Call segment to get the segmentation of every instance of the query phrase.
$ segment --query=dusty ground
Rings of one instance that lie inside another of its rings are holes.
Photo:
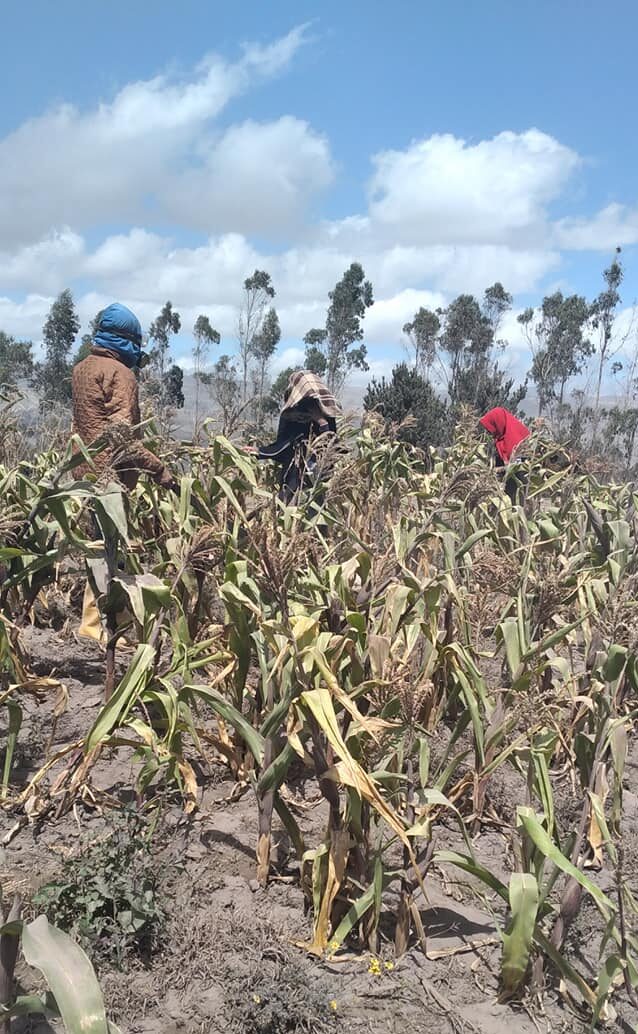
[[[368,972],[369,955],[354,956],[332,964],[319,963],[295,945],[310,935],[296,863],[288,858],[283,834],[279,849],[280,876],[264,891],[254,884],[255,808],[251,792],[231,803],[233,786],[220,766],[202,774],[202,799],[194,818],[185,817],[176,803],[168,805],[156,853],[168,914],[165,942],[147,966],[131,960],[125,973],[102,966],[100,974],[109,1014],[125,1034],[233,1034],[292,1034],[296,1031],[390,1034],[407,1030],[493,1034],[584,1031],[588,1027],[564,1004],[556,988],[549,986],[542,1003],[497,1004],[499,944],[492,907],[499,913],[497,902],[474,899],[466,886],[448,884],[436,870],[428,882],[429,901],[420,901],[430,958],[416,948],[395,966],[376,975]],[[68,706],[54,724],[54,692],[39,701],[26,697],[14,785],[23,785],[41,764],[48,742],[54,750],[84,735],[97,712],[102,696],[103,658],[98,648],[52,630],[29,628],[23,636],[35,673],[61,678],[68,692]],[[0,872],[5,888],[16,887],[27,896],[59,872],[62,858],[105,828],[105,812],[87,800],[58,820],[53,814],[20,830],[0,852]],[[129,799],[136,774],[130,753],[122,749],[100,759],[92,775],[93,787],[118,801]],[[497,826],[477,836],[476,852],[493,871],[505,877],[510,863]],[[319,843],[324,820],[321,803],[299,797],[294,807],[310,843]],[[493,803],[506,818],[522,789],[505,774],[493,784]],[[598,920],[585,907],[569,937],[574,949],[589,958],[592,924]],[[13,1024],[16,1034],[56,1030],[42,1021],[22,1020]],[[452,823],[439,832],[440,847],[460,846]],[[0,842],[15,824],[16,815],[0,810]],[[636,1019],[624,1011],[613,1029],[634,1031]],[[32,975],[22,965],[19,976],[25,987],[31,987]],[[635,783],[635,762],[628,767],[628,784]],[[638,806],[633,817],[638,830]]]

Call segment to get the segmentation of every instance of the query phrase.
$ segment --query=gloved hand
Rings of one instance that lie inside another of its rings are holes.
[[[180,484],[168,468],[164,468],[160,477],[158,480],[158,484],[162,487],[170,490],[177,494],[180,494]]]

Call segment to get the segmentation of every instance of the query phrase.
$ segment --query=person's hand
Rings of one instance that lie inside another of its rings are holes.
[[[168,489],[176,494],[180,494],[180,484],[169,469],[165,467],[158,482],[161,487]]]

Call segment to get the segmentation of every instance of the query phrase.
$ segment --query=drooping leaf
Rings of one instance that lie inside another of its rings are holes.
[[[104,740],[124,719],[145,687],[152,673],[155,656],[155,648],[148,644],[140,644],[136,650],[130,666],[108,702],[100,712],[86,739],[86,751],[90,752]]]
[[[534,876],[529,873],[513,873],[510,878],[509,891],[509,899],[511,919],[507,932],[503,934],[503,957],[501,973],[504,993],[508,996],[518,989],[528,968],[537,916],[539,901],[538,885]]]
[[[68,1034],[110,1034],[108,1026],[102,993],[92,966],[84,951],[65,933],[50,925],[45,916],[40,916],[22,927],[22,948],[26,961],[40,970],[44,975],[51,990]]]

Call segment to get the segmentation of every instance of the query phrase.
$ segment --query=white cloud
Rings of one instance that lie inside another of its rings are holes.
[[[580,161],[576,153],[545,133],[532,129],[523,133],[503,132],[491,139],[470,144],[449,134],[437,135],[414,143],[404,151],[386,151],[374,156],[375,172],[371,182],[370,219],[389,232],[400,230],[403,241],[424,244],[483,244],[514,243],[514,237],[536,244],[542,236],[546,217],[545,206],[559,195],[565,183]]]
[[[145,268],[151,263],[155,263],[162,254],[164,247],[162,239],[158,236],[139,228],[134,228],[127,234],[114,235],[105,239],[95,252],[87,257],[84,270],[85,275],[107,282],[123,277],[128,280],[135,269]]]
[[[29,294],[21,301],[16,301],[7,297],[0,296],[0,328],[8,334],[17,338],[38,340],[39,335],[53,298],[35,294]]]
[[[58,291],[63,288],[79,267],[84,256],[84,239],[79,235],[67,228],[58,232],[54,231],[38,242],[13,250],[0,251],[0,281],[5,288],[20,289],[36,284],[42,289],[50,291]]]
[[[420,307],[435,309],[445,304],[444,294],[412,289],[407,289],[389,297],[376,299],[374,305],[367,312],[365,322],[366,338],[367,342],[404,344],[405,340],[402,333],[403,326],[412,319]]]
[[[638,209],[612,202],[590,219],[562,219],[556,224],[555,233],[557,245],[562,248],[572,250],[608,250],[618,246],[624,246],[638,243]]]
[[[211,145],[201,165],[169,181],[160,192],[159,205],[174,222],[200,230],[279,234],[299,224],[309,199],[332,183],[333,171],[329,147],[325,139],[313,131],[306,122],[288,116],[262,125],[251,121],[232,127]]]
[[[0,328],[38,340],[49,305],[62,287],[74,287],[84,328],[96,312],[115,298],[131,306],[147,327],[167,298],[180,310],[183,330],[174,350],[187,369],[191,327],[197,315],[204,312],[223,335],[221,351],[234,352],[243,280],[257,268],[271,272],[285,345],[273,365],[274,372],[303,359],[302,338],[309,328],[323,325],[330,290],[353,260],[361,262],[374,287],[375,303],[365,318],[366,343],[393,348],[395,359],[402,354],[402,326],[421,306],[438,307],[460,292],[480,293],[497,279],[515,294],[547,288],[547,277],[559,278],[562,249],[596,249],[638,242],[638,210],[612,203],[592,218],[555,219],[550,214],[582,160],[574,151],[539,129],[501,133],[487,140],[468,141],[443,133],[373,155],[366,205],[338,220],[321,222],[309,216],[314,200],[334,182],[337,170],[327,138],[301,118],[286,114],[264,121],[222,122],[220,118],[234,97],[287,68],[307,36],[303,26],[268,46],[248,45],[235,62],[210,56],[180,83],[164,75],[123,86],[111,101],[85,111],[67,104],[28,121],[0,142],[0,284],[9,297],[0,298]],[[513,363],[526,347],[513,315],[502,331],[511,339]],[[374,354],[376,376],[389,373],[389,361]],[[197,232],[196,243],[185,245],[184,230]],[[99,232],[109,224],[126,227],[121,233]],[[352,384],[365,382],[369,374],[355,373]],[[258,240],[278,241],[276,246],[257,245]]]
[[[274,377],[287,368],[298,366],[303,366],[305,354],[304,348],[292,346],[283,349],[278,352],[271,363],[271,372]]]
[[[267,187],[293,196],[297,210],[303,208],[305,182],[311,193],[331,180],[331,167],[327,144],[304,123],[291,118],[266,126],[246,125],[222,136],[210,125],[232,99],[263,78],[275,75],[287,67],[306,36],[302,26],[268,46],[247,46],[241,59],[232,63],[215,56],[202,63],[188,82],[172,83],[165,75],[126,85],[113,100],[85,113],[68,104],[30,120],[0,141],[0,224],[5,242],[15,245],[33,242],[62,224],[79,229],[105,223],[170,218],[172,212],[171,198],[184,198],[194,175],[205,196],[201,198],[203,229],[217,229],[216,220],[223,221],[224,203],[214,171],[220,158],[226,170],[254,189],[259,183],[246,164],[249,159],[258,171],[265,172],[265,163],[285,156],[283,183],[267,179]],[[248,209],[259,203],[266,213],[273,199],[259,195],[245,198]],[[242,143],[241,156],[228,155],[229,147]],[[275,218],[283,219],[285,204],[275,206]]]

